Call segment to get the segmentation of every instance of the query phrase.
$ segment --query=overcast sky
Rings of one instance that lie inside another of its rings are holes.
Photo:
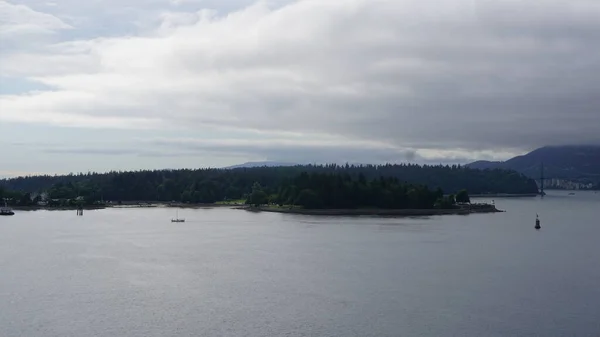
[[[600,143],[600,0],[457,0],[435,1],[411,0],[53,0],[0,0],[0,176],[126,169],[225,166],[248,161],[271,160],[301,162],[381,162],[462,163],[478,159],[502,160],[547,144]]]

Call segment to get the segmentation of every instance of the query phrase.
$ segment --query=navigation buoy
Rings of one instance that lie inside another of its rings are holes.
[[[536,220],[535,229],[540,229],[541,227],[539,217],[536,213]]]

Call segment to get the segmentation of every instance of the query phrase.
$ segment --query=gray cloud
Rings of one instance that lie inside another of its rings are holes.
[[[228,156],[237,156],[279,161],[302,163],[371,163],[375,164],[413,162],[424,164],[468,163],[479,157],[487,159],[493,159],[489,154],[479,153],[470,157],[468,153],[430,155],[426,153],[422,155],[415,150],[391,147],[384,144],[343,140],[302,140],[288,141],[275,139],[261,140],[217,140],[195,139],[155,139],[144,142],[158,151],[186,151],[190,154],[216,154]]]
[[[175,158],[194,154],[189,152],[158,151],[136,148],[116,148],[106,147],[102,148],[88,147],[82,147],[70,148],[48,148],[40,150],[44,153],[63,155],[75,155],[116,157],[125,156],[143,157],[166,158]]]
[[[163,158],[191,157],[199,155],[252,158],[303,163],[340,163],[351,162],[378,163],[416,161],[425,162],[440,162],[435,159],[427,160],[421,157],[414,151],[383,147],[377,144],[354,142],[345,143],[337,141],[307,141],[299,140],[295,141],[279,140],[218,140],[196,139],[177,139],[165,138],[163,139],[151,139],[141,140],[136,143],[121,145],[117,143],[92,144],[75,147],[67,147],[56,145],[49,147],[43,144],[22,143],[18,145],[40,150],[43,153],[55,155],[77,155],[103,157],[148,157]],[[457,162],[456,158],[452,158],[452,162]]]
[[[222,138],[227,140],[229,129],[296,132],[311,140],[323,135],[377,144],[370,147],[319,144],[274,143],[227,146],[217,140],[209,146],[189,142],[179,145],[188,151],[221,151],[291,161],[301,158],[357,158],[350,161],[421,160],[464,160],[500,152],[519,152],[540,146],[567,143],[600,143],[600,56],[600,5],[591,0],[548,0],[538,3],[453,0],[437,4],[423,1],[318,1],[278,2],[271,7],[259,4],[240,9],[251,2],[241,1],[219,12],[197,11],[203,6],[213,7],[218,4],[181,1],[155,1],[145,9],[161,18],[154,26],[130,37],[71,42],[51,46],[48,54],[32,53],[13,55],[0,64],[3,71],[36,80],[55,89],[49,93],[0,97],[0,120],[34,121],[62,125],[75,118],[79,127],[94,126],[129,128],[174,128],[184,130],[223,129]]]

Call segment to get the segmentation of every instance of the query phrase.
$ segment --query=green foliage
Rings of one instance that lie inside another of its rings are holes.
[[[71,200],[65,205],[65,202],[59,202],[62,206],[83,205],[90,205],[99,202],[102,198],[103,189],[100,186],[88,179],[76,182],[59,183],[52,186],[47,192],[49,200]]]
[[[313,190],[309,189],[305,189],[301,191],[296,199],[295,204],[303,207],[309,209],[313,209],[322,208],[325,206],[322,200]]]
[[[168,170],[74,174],[59,176],[37,176],[0,180],[0,184],[10,195],[17,195],[16,200],[22,201],[22,194],[47,191],[53,199],[66,200],[82,197],[87,205],[102,200],[121,201],[180,201],[194,203],[212,203],[230,200],[245,199],[250,196],[259,204],[273,203],[292,205],[299,201],[298,196],[303,190],[308,189],[315,193],[324,207],[348,208],[373,205],[392,208],[402,205],[406,207],[428,207],[444,196],[439,191],[455,192],[465,189],[474,194],[495,193],[537,193],[537,186],[534,181],[513,171],[495,170],[480,171],[459,166],[422,166],[409,164],[405,165],[359,166],[348,165],[342,166],[333,164],[286,167],[267,167],[228,169]],[[431,200],[422,196],[426,194],[424,185],[434,190],[435,198]],[[252,188],[255,183],[259,183],[262,194]],[[325,185],[314,184],[312,180],[321,182]]]
[[[345,209],[368,208],[401,209],[430,209],[434,207],[435,202],[439,196],[439,190],[433,191],[422,185],[418,185],[403,183],[396,178],[389,177],[370,180],[359,175],[356,179],[347,174],[335,173],[331,174],[325,173],[308,173],[304,172],[284,185],[294,187],[288,189],[288,195],[294,200],[294,204],[309,209]],[[300,191],[296,195],[294,191]]]
[[[261,185],[257,182],[253,183],[252,191],[245,202],[256,207],[266,204],[269,202],[269,198],[267,194],[263,189]]]
[[[436,200],[435,205],[434,207],[440,209],[451,209],[456,207],[456,201],[454,195],[448,195],[450,196],[441,197]]]
[[[470,198],[468,193],[467,190],[463,189],[459,191],[456,196],[456,202],[459,203],[470,203]]]
[[[4,202],[6,201],[8,205],[13,206],[29,206],[34,204],[35,202],[30,193],[21,192],[17,191],[12,191],[0,186],[0,206],[4,206]]]

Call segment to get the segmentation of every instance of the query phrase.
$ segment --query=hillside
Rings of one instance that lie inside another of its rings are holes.
[[[541,173],[541,165],[543,162],[544,168],[544,174],[546,177],[596,183],[600,182],[600,146],[593,146],[550,146],[537,149],[527,154],[515,157],[504,162],[477,161],[466,166],[471,168],[482,169],[503,169],[514,170],[533,178],[539,178]]]

